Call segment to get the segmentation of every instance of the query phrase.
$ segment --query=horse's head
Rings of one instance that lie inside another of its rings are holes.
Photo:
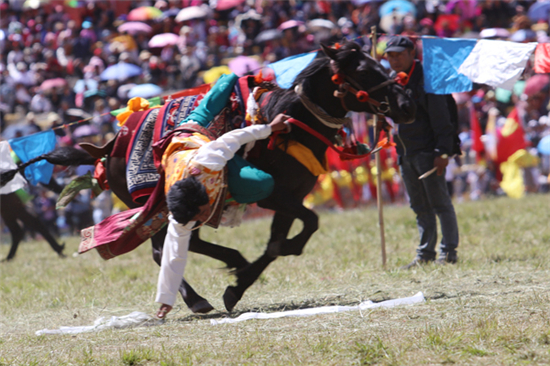
[[[360,46],[354,42],[347,42],[337,48],[333,48],[322,45],[323,51],[330,59],[330,72],[332,76],[332,89],[335,85],[337,89],[334,93],[334,97],[340,98],[342,107],[347,110],[377,114],[381,114],[392,119],[396,123],[411,123],[414,119],[416,111],[416,105],[414,101],[396,81],[390,78],[386,71],[377,61],[361,50]]]

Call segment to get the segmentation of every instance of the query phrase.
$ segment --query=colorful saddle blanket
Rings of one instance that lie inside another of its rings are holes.
[[[160,178],[153,157],[153,145],[181,124],[184,119],[197,107],[205,94],[199,94],[178,98],[170,101],[160,108],[155,108],[142,112],[136,112],[132,114],[122,128],[111,155],[118,157],[125,157],[127,165],[126,174],[128,189],[134,201],[151,195]],[[245,110],[243,99],[248,94],[241,92],[242,83],[236,83],[235,88],[226,107],[207,128],[216,137],[243,125]]]

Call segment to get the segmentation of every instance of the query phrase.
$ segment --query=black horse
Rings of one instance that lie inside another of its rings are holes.
[[[390,79],[383,67],[360,48],[357,43],[347,42],[338,49],[323,47],[324,55],[317,58],[299,75],[290,89],[276,88],[260,102],[260,114],[269,122],[279,113],[284,113],[305,124],[332,142],[344,122],[348,111],[366,112],[390,117],[396,124],[413,122],[416,109],[414,102],[395,81]],[[251,153],[248,159],[255,165],[273,176],[275,183],[274,191],[269,197],[258,202],[258,206],[275,211],[266,252],[251,264],[236,250],[203,241],[199,236],[199,230],[194,230],[189,247],[190,251],[209,256],[225,263],[237,277],[237,286],[228,286],[223,296],[226,309],[231,311],[247,289],[252,285],[269,264],[279,256],[300,255],[309,238],[318,228],[318,216],[302,204],[303,199],[314,187],[317,177],[294,158],[279,148],[268,149],[268,140],[256,142],[256,154]],[[116,195],[131,208],[136,206],[128,192],[125,174],[126,162],[124,158],[109,158],[107,164],[107,177],[111,188]],[[285,139],[298,142],[308,148],[320,164],[324,163],[327,146],[321,139],[302,129],[295,126]],[[192,312],[209,312],[213,307],[183,280],[179,291]],[[40,157],[56,164],[67,165],[72,163],[85,164],[93,163],[94,158],[75,152],[54,152]],[[152,238],[154,260],[159,264],[166,232],[165,228]],[[296,218],[303,222],[303,230],[293,238],[287,238],[291,225]]]

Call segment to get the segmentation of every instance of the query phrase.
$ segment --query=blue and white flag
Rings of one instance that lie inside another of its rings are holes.
[[[292,56],[268,65],[274,71],[277,83],[281,88],[287,89],[291,87],[294,81],[298,74],[304,70],[313,60],[317,56],[317,52],[313,52]]]
[[[17,165],[14,161],[10,153],[10,147],[8,141],[0,141],[0,171],[2,172],[18,168]],[[16,191],[26,185],[26,181],[21,174],[17,173],[14,178],[4,186],[0,188],[0,194],[8,194]]]
[[[24,163],[43,154],[50,152],[55,148],[56,140],[54,130],[50,130],[37,133],[27,136],[9,140],[10,146],[14,152],[21,160]],[[43,160],[28,166],[25,170],[25,175],[32,185],[35,185],[39,183],[48,184],[53,173],[53,165],[45,160]]]
[[[529,57],[536,47],[536,43],[519,43],[507,41],[489,40],[452,39],[446,38],[439,39],[423,37],[423,58],[425,90],[429,93],[442,94],[471,91],[473,82],[501,88],[511,90],[523,72]]]
[[[459,73],[458,69],[467,58],[476,45],[476,40],[465,39],[435,38],[422,38],[423,50],[423,63],[425,91],[429,93],[440,94],[449,94],[455,92],[464,92],[472,90],[472,81],[466,76]]]
[[[474,82],[502,88],[508,90],[512,90],[516,82],[522,74],[531,53],[535,50],[537,43],[519,43],[507,41],[493,40],[480,40],[460,67],[459,72],[465,75]]]

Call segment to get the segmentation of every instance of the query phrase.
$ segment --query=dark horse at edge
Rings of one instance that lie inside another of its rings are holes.
[[[358,44],[349,41],[337,49],[323,46],[324,54],[317,58],[299,74],[291,88],[285,89],[275,87],[259,111],[266,121],[271,121],[278,113],[284,113],[307,125],[334,143],[336,134],[344,122],[346,113],[351,111],[372,113],[391,118],[394,123],[409,123],[413,121],[416,109],[415,103],[395,81],[390,79],[383,67],[367,54],[363,52]],[[304,198],[314,187],[317,177],[293,157],[279,148],[269,149],[267,139],[256,143],[259,153],[247,158],[250,162],[273,176],[275,183],[273,193],[267,198],[257,202],[258,206],[275,211],[271,227],[271,234],[265,252],[251,264],[237,250],[210,243],[200,239],[199,230],[195,230],[190,242],[189,251],[206,255],[224,262],[237,278],[236,286],[228,286],[223,296],[226,309],[231,311],[246,291],[277,256],[300,255],[309,239],[318,228],[318,216],[302,204]],[[107,164],[107,177],[111,188],[116,195],[131,208],[136,207],[127,189],[125,173],[126,163],[124,158],[109,158]],[[300,128],[294,126],[291,133],[285,136],[286,139],[297,141],[309,149],[320,163],[324,163],[327,145],[318,138]],[[95,159],[83,152],[57,150],[41,157],[56,165],[91,164]],[[184,279],[180,288],[183,299],[192,311],[202,313],[212,310],[212,306],[194,291]],[[160,265],[166,228],[152,238],[154,260]],[[294,219],[303,221],[303,231],[291,238],[287,238]],[[367,96],[367,100],[359,98],[359,92]],[[339,83],[333,76],[337,74],[340,78]]]

